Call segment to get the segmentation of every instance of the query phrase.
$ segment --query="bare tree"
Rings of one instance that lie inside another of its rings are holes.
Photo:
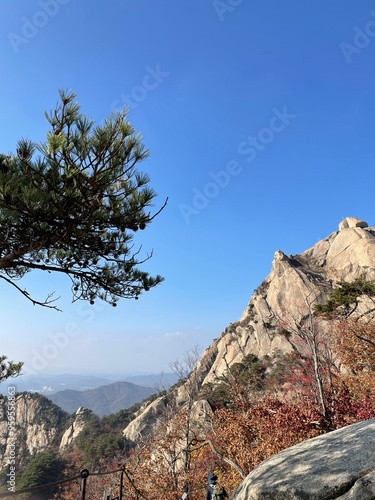
[[[322,414],[327,421],[330,421],[330,414],[326,391],[332,389],[332,374],[337,371],[327,337],[327,323],[314,312],[314,306],[317,302],[318,296],[311,296],[303,297],[303,304],[300,310],[300,314],[298,319],[286,311],[283,312],[283,317],[279,317],[281,332],[287,337],[295,352],[305,361],[312,360],[314,386],[317,400],[320,405]]]
[[[193,406],[200,387],[200,375],[197,367],[201,354],[201,348],[197,345],[189,351],[185,352],[182,358],[170,363],[170,367],[175,374],[179,377],[179,382],[183,385],[184,397],[185,426],[181,431],[182,435],[183,457],[183,462],[184,472],[188,473],[191,467],[191,457],[192,449],[196,443],[196,436],[192,424],[192,420]]]

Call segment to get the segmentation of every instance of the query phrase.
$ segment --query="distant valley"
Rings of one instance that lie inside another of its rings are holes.
[[[92,410],[92,412],[101,417],[115,413],[123,409],[126,409],[158,392],[155,388],[140,386],[129,382],[121,381],[91,389],[82,391],[67,389],[48,396],[51,401],[70,414],[75,412],[78,408],[83,407]]]
[[[115,413],[121,410],[126,409],[161,391],[169,389],[179,379],[175,373],[161,373],[163,374],[133,375],[121,380],[116,380],[114,376],[102,377],[98,376],[65,374],[61,375],[23,375],[0,384],[0,394],[7,395],[9,386],[14,386],[18,393],[25,392],[42,394],[69,414],[73,413],[80,407],[87,408],[100,417]]]

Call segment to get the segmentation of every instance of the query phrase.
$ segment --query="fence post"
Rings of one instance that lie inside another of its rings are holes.
[[[89,475],[89,470],[87,469],[83,469],[80,473],[82,480],[82,493],[81,500],[85,500],[86,492],[86,482]]]
[[[122,469],[120,479],[120,485],[119,500],[123,500],[123,480],[124,472]]]

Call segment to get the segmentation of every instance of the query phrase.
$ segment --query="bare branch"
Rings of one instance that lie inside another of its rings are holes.
[[[22,294],[35,305],[39,305],[45,307],[57,310],[57,311],[62,312],[60,309],[55,306],[49,305],[58,300],[58,298],[56,298],[52,300],[51,297],[53,296],[54,292],[49,294],[45,300],[46,301],[41,302],[34,299],[30,297],[29,293],[25,290],[20,288],[20,287],[7,277],[3,276],[0,275],[0,279],[4,279],[7,282],[13,286]]]
[[[205,447],[203,446],[209,445],[211,449],[212,452],[221,460],[227,463],[237,471],[243,480],[246,476],[246,475],[242,469],[236,464],[231,460],[225,457],[220,453],[216,450],[211,440],[206,440],[199,445],[189,449],[189,452],[191,452],[199,449]]]

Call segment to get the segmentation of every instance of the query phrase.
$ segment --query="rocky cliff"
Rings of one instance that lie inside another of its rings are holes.
[[[27,457],[35,453],[51,449],[66,449],[75,439],[85,426],[87,416],[90,412],[80,407],[75,414],[70,416],[44,396],[25,392],[17,394],[10,389],[7,397],[0,396],[0,470],[11,464],[22,465]]]
[[[375,280],[375,228],[354,217],[348,217],[341,222],[337,230],[299,255],[286,255],[280,250],[276,251],[271,271],[254,293],[240,319],[228,326],[203,354],[194,373],[194,386],[199,388],[224,373],[233,363],[242,361],[245,356],[253,354],[260,358],[291,350],[290,338],[280,333],[280,322],[286,313],[298,321],[307,303],[323,302],[334,285],[340,280],[351,281],[362,275]],[[22,393],[0,397],[0,469],[7,465],[16,452],[19,461],[29,455],[49,448],[66,449],[74,440],[84,427],[86,411],[79,409],[75,415],[68,415],[46,398],[38,394]],[[158,422],[166,406],[183,406],[192,395],[191,376],[185,383],[173,387],[162,397],[142,406],[133,420],[124,430],[124,438],[134,442],[141,436],[149,433]],[[207,401],[195,401],[194,412],[202,423],[210,414],[211,409]]]
[[[364,221],[351,216],[341,221],[337,230],[299,255],[286,255],[280,249],[275,252],[271,271],[252,296],[240,320],[229,325],[225,330],[206,350],[198,363],[196,375],[199,385],[213,381],[235,362],[240,362],[247,354],[253,354],[260,358],[290,351],[292,347],[289,339],[280,333],[280,325],[285,315],[298,321],[311,304],[324,302],[327,294],[338,281],[351,281],[362,275],[375,280],[375,227],[371,227]],[[161,400],[157,400],[151,405],[141,410],[134,421],[124,431],[124,437],[134,440],[138,436],[148,433],[155,421],[155,413],[163,407]],[[171,390],[168,397],[181,406],[187,398],[186,384]]]
[[[61,432],[67,421],[68,415],[64,413],[61,409],[39,394],[22,393],[16,394],[10,387],[8,397],[1,397],[0,402],[0,469],[9,464],[13,459],[18,464],[22,464],[25,458],[30,455],[47,449],[58,443],[61,437]]]

